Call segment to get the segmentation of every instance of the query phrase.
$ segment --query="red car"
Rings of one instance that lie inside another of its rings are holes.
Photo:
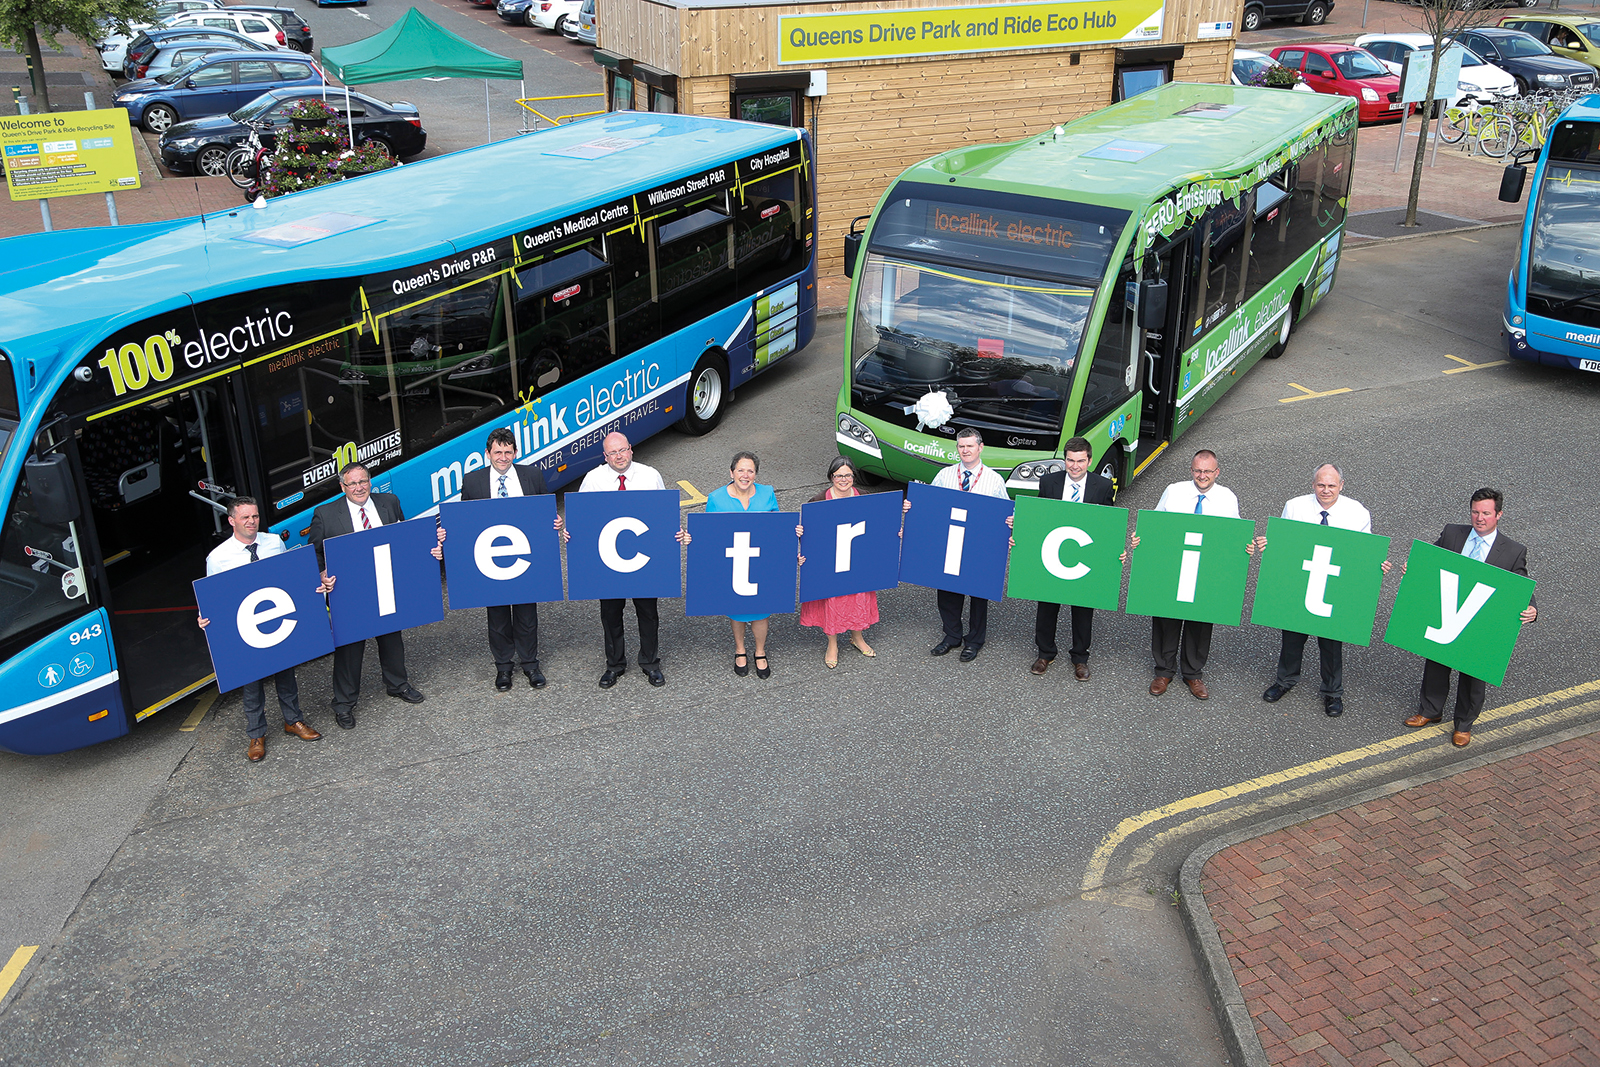
[[[1301,44],[1281,46],[1268,53],[1281,64],[1300,72],[1308,85],[1317,92],[1349,96],[1358,101],[1360,122],[1366,123],[1398,118],[1403,114],[1400,98],[1400,80],[1375,57],[1363,49],[1341,44]]]

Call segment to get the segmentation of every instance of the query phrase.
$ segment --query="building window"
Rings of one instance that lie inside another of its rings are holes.
[[[634,110],[634,89],[632,79],[613,71],[608,71],[608,111]]]
[[[731,102],[731,116],[736,119],[766,123],[783,126],[800,127],[805,125],[804,95],[810,83],[810,72],[779,74],[734,75]]]
[[[676,113],[677,109],[675,96],[663,90],[652,87],[650,93],[650,110],[654,112],[669,113]]]
[[[1171,63],[1157,63],[1134,66],[1118,66],[1115,72],[1114,99],[1118,101],[1129,99],[1142,93],[1161,86],[1171,81]]]

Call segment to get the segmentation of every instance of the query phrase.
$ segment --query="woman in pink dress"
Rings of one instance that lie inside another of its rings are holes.
[[[866,640],[862,631],[879,620],[876,593],[870,591],[803,603],[799,615],[800,625],[821,627],[827,638],[825,665],[832,670],[837,666],[839,649],[836,636],[847,631],[851,633],[851,643],[865,656],[874,658],[876,654]],[[838,455],[829,466],[829,487],[814,497],[810,503],[862,495],[854,486],[854,474],[849,459]]]

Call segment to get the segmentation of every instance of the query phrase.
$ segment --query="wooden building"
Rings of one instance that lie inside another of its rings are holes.
[[[1229,79],[1240,0],[1111,0],[952,5],[946,0],[882,0],[878,2],[769,2],[765,0],[600,0],[596,59],[606,70],[608,110],[657,110],[762,120],[809,127],[817,147],[819,270],[825,274],[842,271],[842,238],[856,216],[868,214],[893,177],[913,162],[962,145],[1010,141],[1077,117],[1165,80],[1220,82]]]

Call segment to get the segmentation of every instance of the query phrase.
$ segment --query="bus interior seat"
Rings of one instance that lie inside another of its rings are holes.
[[[161,468],[166,421],[153,412],[136,409],[119,418],[90,423],[79,440],[79,449],[92,503],[99,508],[117,510],[159,493],[162,485]]]

